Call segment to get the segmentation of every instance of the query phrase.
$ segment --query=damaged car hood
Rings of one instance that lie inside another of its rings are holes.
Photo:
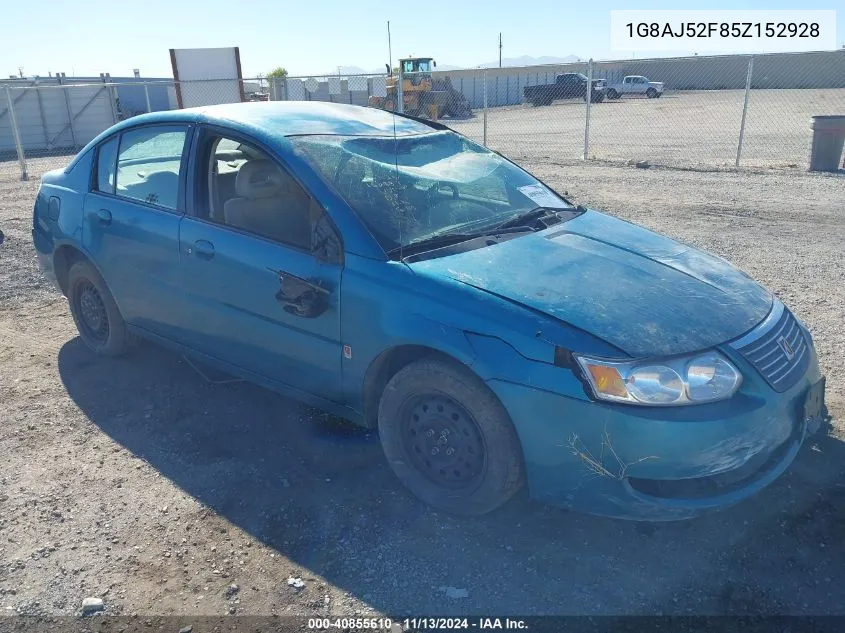
[[[669,355],[701,350],[738,337],[758,324],[770,311],[773,299],[770,293],[726,261],[624,221],[593,211],[550,229],[467,252],[417,262],[409,265],[418,274],[445,276],[482,291],[538,311],[597,336],[633,357]]]

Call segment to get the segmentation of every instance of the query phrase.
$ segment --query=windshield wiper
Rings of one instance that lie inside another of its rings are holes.
[[[557,215],[559,212],[566,211],[578,213],[582,213],[586,210],[580,206],[574,207],[559,208],[543,207],[537,207],[528,211],[520,213],[499,224],[495,225],[491,230],[498,230],[511,227],[518,227],[523,226],[527,223],[541,218],[549,214],[553,214]]]
[[[392,258],[397,255],[411,254],[417,252],[421,249],[436,248],[455,244],[479,237],[478,233],[442,233],[418,240],[405,245],[395,247],[387,251],[387,255]]]
[[[392,258],[398,255],[403,256],[456,244],[481,237],[493,236],[498,234],[530,231],[534,230],[526,227],[519,226],[515,227],[496,227],[475,232],[449,233],[439,233],[410,243],[406,245],[395,247],[387,251],[387,255]]]

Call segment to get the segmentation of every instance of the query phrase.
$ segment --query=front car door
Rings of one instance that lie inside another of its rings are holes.
[[[254,140],[223,129],[201,128],[195,142],[189,215],[182,220],[180,236],[182,282],[191,307],[185,334],[191,347],[207,355],[292,388],[338,402],[342,401],[339,289],[342,267],[340,240],[322,208],[276,158]]]
[[[179,223],[184,210],[184,178],[187,164],[185,148],[190,138],[191,128],[185,125],[160,124],[130,128],[103,141],[96,150],[95,167],[89,191],[84,201],[83,245],[102,274],[127,323],[166,336],[172,331],[175,306],[183,297],[178,285],[179,250],[178,245]]]
[[[570,74],[563,76],[560,88],[561,90],[559,97],[568,98],[572,97],[574,93],[575,89],[575,85],[574,76]]]

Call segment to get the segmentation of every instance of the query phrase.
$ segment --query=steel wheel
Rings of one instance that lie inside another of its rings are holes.
[[[77,304],[79,314],[81,318],[80,323],[85,329],[88,336],[95,341],[104,342],[108,340],[109,334],[109,321],[107,311],[103,300],[97,288],[89,280],[85,279],[76,284],[74,300]]]
[[[485,384],[466,367],[443,357],[423,357],[406,365],[388,381],[381,398],[378,417],[379,436],[389,464],[395,473],[414,495],[438,509],[462,516],[480,515],[497,508],[515,494],[524,481],[521,445],[506,410]]]
[[[459,404],[448,396],[437,394],[427,394],[411,399],[402,410],[401,418],[403,444],[415,469],[436,485],[446,488],[470,488],[478,484],[485,472],[487,459],[483,437],[473,417]]]

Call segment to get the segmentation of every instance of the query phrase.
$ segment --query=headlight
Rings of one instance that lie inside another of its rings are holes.
[[[723,356],[715,351],[697,355],[670,359],[663,361],[638,361],[620,362],[575,356],[597,399],[643,405],[678,405],[704,403],[728,398],[737,390],[742,381],[741,373]]]

